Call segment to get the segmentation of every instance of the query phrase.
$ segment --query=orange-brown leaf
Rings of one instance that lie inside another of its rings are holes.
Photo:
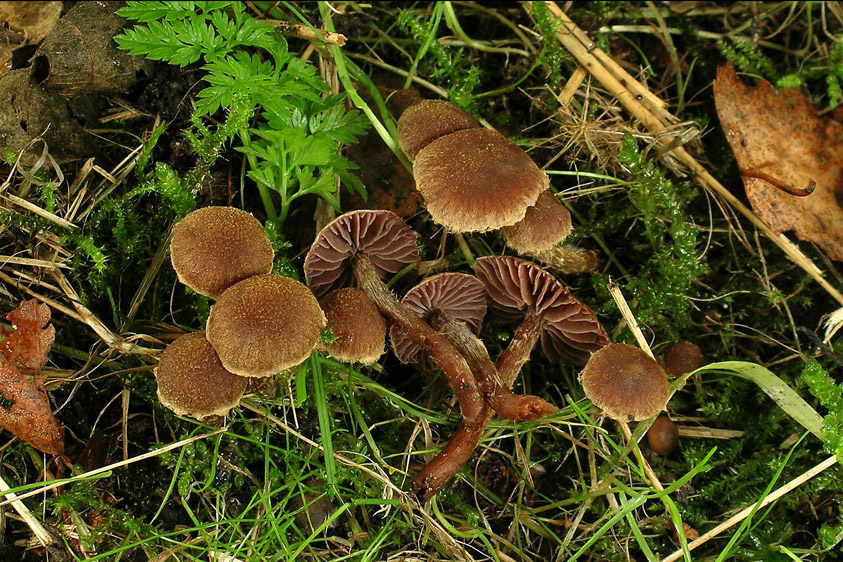
[[[738,79],[731,63],[718,69],[714,92],[718,115],[742,173],[747,196],[756,214],[775,232],[793,230],[798,238],[819,244],[834,260],[843,260],[843,169],[840,157],[843,152],[843,125],[835,121],[821,118],[799,90],[777,89],[763,79],[756,87],[747,86]],[[815,185],[814,193],[803,197],[794,196],[776,187],[775,182],[798,189],[807,188],[812,181]]]
[[[52,455],[63,455],[63,438],[62,429],[53,414],[45,391],[30,380],[4,358],[0,355],[0,426],[39,450]]]
[[[53,455],[62,455],[63,445],[63,431],[52,412],[46,393],[41,385],[27,377],[22,371],[37,372],[47,362],[47,355],[54,340],[55,330],[50,321],[50,308],[34,299],[21,302],[18,308],[10,312],[6,317],[12,326],[11,330],[1,328],[3,339],[0,343],[0,426],[39,450]]]
[[[51,317],[49,307],[34,299],[21,302],[18,308],[10,312],[6,317],[12,326],[12,331],[2,329],[3,340],[0,344],[0,355],[11,363],[16,363],[25,368],[34,371],[39,371],[47,361],[47,355],[55,337],[55,328],[49,323]]]

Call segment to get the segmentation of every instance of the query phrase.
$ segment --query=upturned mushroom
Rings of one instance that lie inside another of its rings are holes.
[[[355,288],[348,287],[333,291],[321,299],[319,303],[327,318],[327,327],[332,331],[335,339],[332,343],[319,344],[329,355],[340,361],[347,362],[356,362],[369,365],[378,360],[385,351],[386,324],[377,307],[366,294]]]
[[[207,338],[219,356],[224,367],[232,372],[245,377],[267,377],[296,366],[306,359],[316,347],[322,330],[326,324],[326,319],[315,297],[305,285],[285,276],[267,274],[250,277],[235,284],[225,291],[211,308],[206,327]]]
[[[466,112],[454,104],[440,100],[424,100],[407,108],[402,114],[397,123],[397,135],[399,145],[408,158],[412,162],[420,150],[436,139],[459,130],[478,127],[477,122]]]
[[[202,208],[190,213],[174,227],[170,244],[171,260],[179,281],[201,294],[216,299],[228,288],[237,282],[252,276],[269,273],[272,268],[274,254],[269,240],[261,224],[249,213],[233,207],[214,206]]]
[[[185,415],[200,419],[204,419],[213,416],[224,416],[237,405],[247,386],[247,379],[233,374],[224,368],[217,354],[202,331],[181,336],[172,342],[164,351],[154,372],[158,387],[157,396],[162,404],[179,415]]]
[[[413,169],[416,185],[433,220],[454,232],[470,232],[494,230],[523,220],[527,208],[535,204],[539,195],[549,187],[549,179],[520,147],[496,131],[479,128],[467,128],[445,135],[431,142],[419,151],[413,163]]]
[[[441,462],[462,446],[466,428],[479,428],[486,414],[486,403],[466,362],[444,335],[435,331],[399,301],[385,284],[383,278],[419,261],[414,232],[394,213],[387,211],[353,211],[342,215],[330,223],[318,234],[305,259],[304,269],[308,284],[317,295],[353,282],[374,301],[383,315],[414,342],[423,347],[431,359],[443,373],[459,401],[462,415],[462,424],[453,439],[436,458]],[[420,495],[426,499],[446,483],[435,477],[417,485]]]
[[[591,354],[610,342],[593,312],[585,305],[575,298],[565,286],[540,267],[524,260],[508,256],[480,257],[475,263],[475,273],[487,290],[493,305],[504,319],[521,320],[508,346],[497,360],[496,364],[504,382],[511,385],[523,365],[527,362],[534,347],[540,341],[545,356],[552,361],[566,359],[578,364],[585,363]]]
[[[650,418],[665,409],[669,395],[669,385],[666,374],[659,364],[645,352],[639,348],[623,344],[610,344],[593,353],[579,377],[586,396],[610,418],[624,422],[630,419],[637,421]]]
[[[517,395],[503,382],[483,343],[477,336],[486,308],[486,292],[481,282],[473,276],[460,273],[442,273],[426,279],[414,287],[401,300],[433,328],[442,332],[466,360],[471,368],[490,406],[503,417],[519,421],[531,421],[556,412],[557,408],[539,397]],[[419,347],[412,344],[399,330],[392,328],[390,334],[397,357],[403,362],[411,362],[420,351]]]

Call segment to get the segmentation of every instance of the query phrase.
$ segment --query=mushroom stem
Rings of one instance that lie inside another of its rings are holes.
[[[475,376],[479,387],[486,397],[487,402],[497,413],[506,418],[518,421],[531,421],[559,411],[555,406],[536,396],[515,394],[503,380],[491,359],[485,346],[479,338],[463,323],[450,318],[440,310],[433,310],[427,320],[433,328],[442,332],[466,360]]]
[[[355,278],[360,289],[366,293],[378,307],[383,315],[412,341],[423,348],[431,359],[442,371],[459,401],[464,425],[471,427],[481,426],[485,416],[485,400],[466,361],[443,334],[437,332],[423,321],[411,310],[399,301],[380,279],[371,261],[365,253],[357,253],[352,260],[352,266]]]
[[[490,359],[486,348],[474,334],[461,323],[450,319],[434,311],[429,320],[435,329],[443,329],[448,338],[466,359],[475,373],[481,378],[480,387],[486,387],[491,380],[495,391],[487,395],[487,400],[498,413],[507,417],[502,411],[512,408],[520,415],[532,411],[538,414],[533,419],[556,412],[557,408],[535,396],[520,396],[512,394],[510,389],[522,365],[526,362],[540,335],[540,324],[535,316],[528,317],[513,337],[513,344],[521,331],[525,333],[514,347],[511,343],[507,351],[512,350],[506,364],[512,363],[513,372],[505,374],[497,369]],[[475,427],[461,426],[440,454],[429,463],[414,478],[414,487],[425,502],[451,480],[469,459],[494,413],[492,409],[486,408],[483,423]],[[516,352],[523,354],[526,348],[526,358],[519,361],[515,356]]]
[[[464,424],[460,426],[450,441],[437,456],[426,465],[413,479],[413,487],[419,497],[426,502],[452,479],[468,459],[476,448],[489,420],[494,413],[484,404],[483,424],[471,427]]]
[[[542,329],[540,316],[535,314],[528,314],[516,330],[508,346],[501,354],[495,364],[500,375],[502,381],[508,388],[512,386],[523,365],[528,361],[533,350],[540,337]]]

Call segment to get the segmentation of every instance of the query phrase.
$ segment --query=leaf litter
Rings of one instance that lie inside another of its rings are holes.
[[[6,316],[13,329],[0,328],[3,339],[0,343],[0,426],[39,450],[49,454],[63,456],[63,430],[54,416],[42,381],[38,374],[47,361],[47,356],[55,336],[55,328],[50,322],[51,316],[49,307],[33,299],[23,302]]]
[[[843,151],[843,124],[820,117],[817,110],[807,102],[803,93],[797,89],[777,89],[763,79],[754,87],[745,84],[737,78],[733,65],[729,63],[718,69],[714,87],[715,102],[721,124],[740,168],[748,199],[755,213],[776,233],[793,230],[799,239],[816,243],[835,260],[843,260],[843,167],[839,156]]]

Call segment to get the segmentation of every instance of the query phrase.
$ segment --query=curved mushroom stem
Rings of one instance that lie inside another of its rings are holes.
[[[466,359],[473,369],[481,378],[481,387],[494,384],[494,391],[486,397],[498,413],[507,417],[503,412],[512,407],[510,414],[517,414],[523,417],[510,419],[535,419],[558,411],[556,407],[535,396],[522,396],[513,394],[510,389],[520,369],[528,358],[541,332],[540,323],[536,317],[530,317],[522,323],[524,330],[517,330],[513,338],[513,344],[521,331],[523,335],[519,337],[519,344],[513,347],[512,342],[506,351],[512,350],[504,366],[513,370],[505,375],[503,371],[499,371],[491,361],[484,345],[464,324],[454,321],[434,312],[429,319],[434,328],[443,329],[448,338]],[[494,415],[493,410],[487,407],[483,423],[476,427],[461,426],[443,451],[420,471],[413,480],[414,487],[421,498],[426,501],[453,478],[473,453],[487,425]],[[523,354],[526,349],[526,359],[521,360],[516,355]],[[536,415],[528,418],[529,412]]]
[[[516,330],[508,346],[500,356],[495,364],[501,377],[502,382],[510,388],[524,364],[528,361],[533,350],[542,332],[541,319],[537,314],[528,314]]]
[[[424,467],[413,479],[413,487],[419,497],[426,502],[452,479],[465,463],[476,448],[480,438],[493,414],[491,410],[484,403],[484,423],[478,426],[469,427],[464,424],[460,426],[450,441],[437,456]]]
[[[433,328],[442,331],[449,340],[469,364],[488,403],[497,413],[508,419],[519,421],[531,421],[559,411],[556,407],[537,396],[514,394],[509,385],[505,384],[492,361],[484,344],[464,323],[452,319],[438,310],[433,310],[427,320]]]
[[[442,371],[459,401],[464,426],[475,427],[482,425],[486,415],[484,398],[466,361],[443,334],[437,332],[424,322],[411,310],[399,301],[378,276],[370,259],[363,252],[353,256],[352,265],[355,278],[360,289],[366,293],[378,307],[383,315],[412,341],[423,348],[431,359]]]

